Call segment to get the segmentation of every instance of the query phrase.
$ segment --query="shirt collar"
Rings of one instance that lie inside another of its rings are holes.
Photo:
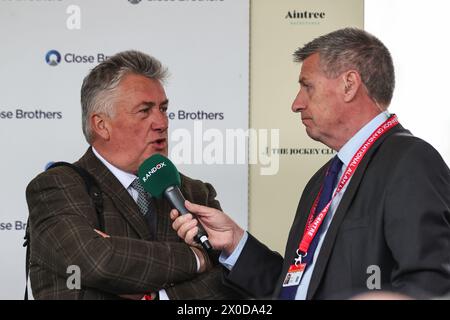
[[[347,166],[355,154],[362,145],[378,127],[390,117],[390,114],[386,111],[379,114],[363,127],[348,141],[344,145],[337,154],[340,160]]]
[[[128,189],[133,181],[137,178],[137,176],[124,171],[116,167],[103,158],[96,150],[93,146],[92,148],[93,152],[98,159],[104,164],[119,181],[124,187],[126,189]]]

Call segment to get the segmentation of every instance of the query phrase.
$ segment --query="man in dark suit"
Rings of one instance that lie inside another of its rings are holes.
[[[339,152],[336,156],[317,171],[305,187],[289,235],[284,258],[273,252],[238,226],[226,215],[218,210],[187,202],[188,209],[199,217],[209,235],[212,246],[223,251],[220,260],[229,270],[226,279],[257,297],[269,297],[287,299],[322,299],[347,298],[361,292],[376,289],[399,293],[418,298],[442,296],[450,292],[450,171],[438,152],[426,142],[414,136],[400,125],[396,117],[387,112],[394,89],[394,69],[389,51],[378,39],[362,30],[347,28],[317,38],[295,52],[295,60],[302,63],[299,81],[301,88],[292,106],[294,112],[300,113],[308,135]],[[190,215],[180,216],[174,209],[171,213],[174,229],[191,245],[197,223]]]
[[[84,80],[81,92],[83,131],[90,146],[85,154],[75,165],[85,169],[94,177],[103,195],[103,230],[99,230],[99,222],[94,204],[80,175],[68,166],[53,168],[39,175],[28,185],[26,195],[30,213],[29,217],[31,238],[30,278],[33,294],[36,299],[94,299],[141,298],[146,294],[153,299],[158,292],[162,299],[222,299],[239,297],[236,292],[223,285],[221,266],[204,272],[210,261],[208,255],[203,250],[184,244],[171,227],[169,202],[150,198],[137,183],[136,173],[141,163],[156,152],[168,156],[168,118],[166,113],[168,102],[162,83],[166,75],[166,69],[154,58],[136,51],[128,51],[117,54],[94,68]],[[181,189],[186,198],[198,203],[220,209],[215,190],[211,185],[182,175]],[[71,266],[76,266],[80,276],[80,287],[68,285]]]

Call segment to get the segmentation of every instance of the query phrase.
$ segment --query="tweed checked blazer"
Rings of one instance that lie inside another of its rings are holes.
[[[26,191],[29,213],[30,233],[31,237],[30,276],[32,291],[35,299],[117,299],[122,294],[132,294],[152,292],[165,289],[170,299],[223,299],[240,297],[236,292],[223,284],[221,268],[217,266],[210,271],[202,274],[196,274],[196,259],[191,249],[180,239],[172,228],[169,213],[171,209],[170,204],[164,199],[154,201],[157,213],[157,232],[153,237],[146,221],[132,197],[116,178],[93,153],[90,147],[83,157],[75,164],[85,169],[94,176],[103,193],[104,232],[112,237],[104,239],[93,230],[99,225],[94,205],[85,188],[83,180],[73,169],[66,167],[58,167],[42,173],[30,182]],[[183,176],[181,190],[187,199],[196,203],[220,209],[214,188],[209,184]],[[68,289],[67,279],[71,274],[66,271],[70,265],[79,266],[81,273],[81,289]]]

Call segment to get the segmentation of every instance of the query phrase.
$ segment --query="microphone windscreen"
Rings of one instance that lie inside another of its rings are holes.
[[[150,193],[153,197],[160,198],[162,197],[166,189],[171,186],[176,186],[180,187],[181,183],[180,175],[174,164],[166,157],[160,154],[154,154],[142,163],[138,170],[138,176],[145,190]]]

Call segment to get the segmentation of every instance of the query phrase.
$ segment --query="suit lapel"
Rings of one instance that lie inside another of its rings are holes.
[[[128,192],[112,173],[103,164],[93,153],[91,147],[90,147],[85,154],[78,162],[89,171],[97,180],[101,189],[114,203],[114,204],[120,213],[124,218],[139,235],[143,239],[150,239],[150,233],[146,221],[133,199]]]
[[[164,199],[154,199],[155,211],[156,209],[157,217],[156,239],[163,241],[178,241],[178,237],[175,231],[171,228],[172,222],[170,216],[171,207],[169,203]]]
[[[392,129],[378,140],[372,147],[364,157],[354,174],[335,213],[326,235],[318,256],[307,292],[307,299],[312,299],[314,296],[320,284],[334,245],[339,229],[339,228],[343,221],[355,195],[359,187],[365,172],[373,156],[384,141],[390,136],[397,132],[406,131],[399,125]]]

